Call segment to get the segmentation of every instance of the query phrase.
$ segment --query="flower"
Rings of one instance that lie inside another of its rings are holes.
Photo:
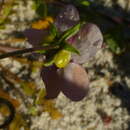
[[[33,23],[32,26],[33,29],[39,29],[39,30],[48,28],[50,23],[53,23],[53,21],[52,17],[46,17],[45,19],[41,20],[38,21]]]
[[[42,68],[41,75],[42,78],[45,83],[46,87],[46,91],[47,93],[46,98],[49,99],[55,98],[60,94],[58,93],[63,92],[67,97],[73,101],[78,101],[84,98],[86,95],[89,89],[89,80],[88,75],[83,67],[78,64],[73,63],[69,63],[64,69],[60,69],[53,65],[53,66],[46,67]]]
[[[102,47],[103,39],[102,35],[99,28],[94,24],[89,23],[83,25],[78,32],[78,33],[68,39],[66,41],[80,51],[80,55],[74,54],[73,53],[70,61],[68,65],[67,65],[63,68],[59,68],[55,65],[53,64],[47,67],[43,67],[41,70],[41,76],[45,84],[46,90],[46,97],[47,99],[51,99],[56,98],[59,94],[61,92],[73,101],[79,101],[84,98],[87,94],[89,89],[89,77],[86,71],[82,66],[82,64],[88,61],[91,57],[95,56],[96,52]],[[72,27],[78,23],[79,23],[79,14],[76,8],[72,5],[66,5],[59,14],[56,18],[54,23],[56,27],[60,34],[64,33],[64,32]],[[37,46],[41,46],[40,43],[47,36],[49,31],[47,30],[27,29],[24,33],[30,43],[31,44],[35,47]]]

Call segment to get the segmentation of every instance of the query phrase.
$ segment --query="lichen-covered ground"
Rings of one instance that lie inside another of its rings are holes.
[[[43,112],[35,116],[30,116],[23,119],[26,121],[30,120],[30,129],[33,130],[129,130],[130,128],[130,78],[129,80],[130,74],[130,56],[129,52],[121,55],[116,56],[110,52],[107,48],[105,48],[98,52],[96,56],[89,62],[84,65],[90,77],[90,90],[88,95],[82,101],[78,102],[73,102],[68,99],[61,93],[58,97],[54,102],[56,102],[55,107],[61,112],[63,116],[59,119],[56,120],[52,119],[48,112]],[[36,17],[34,10],[32,10],[32,1],[30,0],[26,1],[26,5],[22,0],[17,0],[13,8],[12,13],[9,17],[10,22],[6,24],[5,29],[0,29],[0,39],[8,39],[14,37],[17,31],[20,32],[29,27],[29,23]],[[20,76],[26,76],[29,70],[28,65],[24,65],[19,62],[14,60],[10,58],[0,60],[0,62],[3,66],[8,68],[11,72],[16,73]],[[36,83],[39,88],[45,87],[40,77],[40,71],[35,71],[30,74],[30,76]],[[21,105],[18,110],[18,111],[26,117],[27,109],[26,105],[21,103]],[[17,46],[21,47],[28,46],[28,42],[18,42],[18,44],[11,43],[12,46]],[[18,94],[16,94],[12,89],[8,91],[11,96],[17,99],[22,100]],[[26,103],[32,103],[32,97],[24,97]],[[6,81],[3,87],[4,88],[8,87]],[[18,84],[16,84],[16,88],[20,90]],[[23,67],[25,71],[20,72]],[[1,78],[0,81],[4,82]]]

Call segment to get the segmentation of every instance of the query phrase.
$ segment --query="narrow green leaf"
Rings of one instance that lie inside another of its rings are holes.
[[[47,16],[47,6],[44,0],[34,0],[35,4],[34,2],[33,9],[35,9],[37,13],[41,18],[42,16],[42,18]]]
[[[104,38],[106,38],[106,42],[111,50],[113,52],[117,54],[120,54],[122,52],[120,47],[118,43],[119,42],[115,40],[112,36],[109,35]]]
[[[71,51],[69,52],[75,53],[79,55],[80,55],[80,52],[74,47],[70,44],[66,43],[65,42],[63,48],[66,50]]]
[[[44,66],[47,67],[53,64],[54,62],[54,57],[51,58],[44,62]]]
[[[86,0],[79,0],[79,4],[83,5],[84,6],[89,6],[90,4],[90,2]]]
[[[46,93],[45,89],[41,88],[39,91],[36,99],[35,102],[36,105],[42,104],[44,98],[46,94]]]
[[[59,36],[58,31],[55,25],[51,23],[50,24],[50,35],[53,35],[55,38],[58,34]]]
[[[39,50],[35,52],[42,54],[46,53],[46,50]]]
[[[78,23],[78,24],[71,28],[66,31],[65,32],[61,37],[59,41],[59,43],[63,42],[63,41],[68,39],[69,38],[74,35],[80,30],[81,26],[83,23]]]

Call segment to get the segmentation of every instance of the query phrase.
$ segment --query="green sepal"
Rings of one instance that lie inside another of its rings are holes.
[[[80,29],[83,24],[84,23],[79,23],[77,24],[63,33],[61,37],[58,42],[60,43],[68,39],[77,33]]]
[[[74,47],[70,44],[66,42],[65,42],[63,47],[64,49],[69,51],[73,53],[77,53],[76,54],[80,55],[80,52]]]
[[[54,57],[49,58],[46,62],[45,60],[44,65],[46,67],[51,66],[54,62]]]
[[[56,27],[53,23],[50,23],[50,35],[53,35],[55,37],[59,35],[58,31]]]

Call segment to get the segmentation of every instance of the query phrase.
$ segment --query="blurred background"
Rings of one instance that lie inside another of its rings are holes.
[[[33,26],[44,29],[46,26],[45,17],[50,16],[54,20],[58,12],[59,12],[62,6],[66,4],[72,4],[78,9],[81,21],[85,21],[89,23],[94,23],[99,27],[103,35],[104,41],[102,49],[97,53],[95,57],[83,65],[88,73],[90,81],[89,92],[87,96],[82,100],[78,102],[72,102],[61,93],[55,100],[48,100],[44,98],[46,93],[44,84],[40,76],[40,70],[44,65],[43,61],[43,56],[39,55],[27,54],[0,59],[0,119],[1,125],[6,119],[11,118],[9,115],[13,116],[13,121],[0,130],[23,130],[21,129],[30,130],[130,130],[130,11],[130,0],[64,0],[0,0],[0,52],[1,54],[25,48],[31,47],[23,33],[27,29],[31,28]],[[3,102],[3,98],[9,102]],[[9,107],[9,103],[13,105],[13,107]],[[10,115],[12,111],[14,114]]]

